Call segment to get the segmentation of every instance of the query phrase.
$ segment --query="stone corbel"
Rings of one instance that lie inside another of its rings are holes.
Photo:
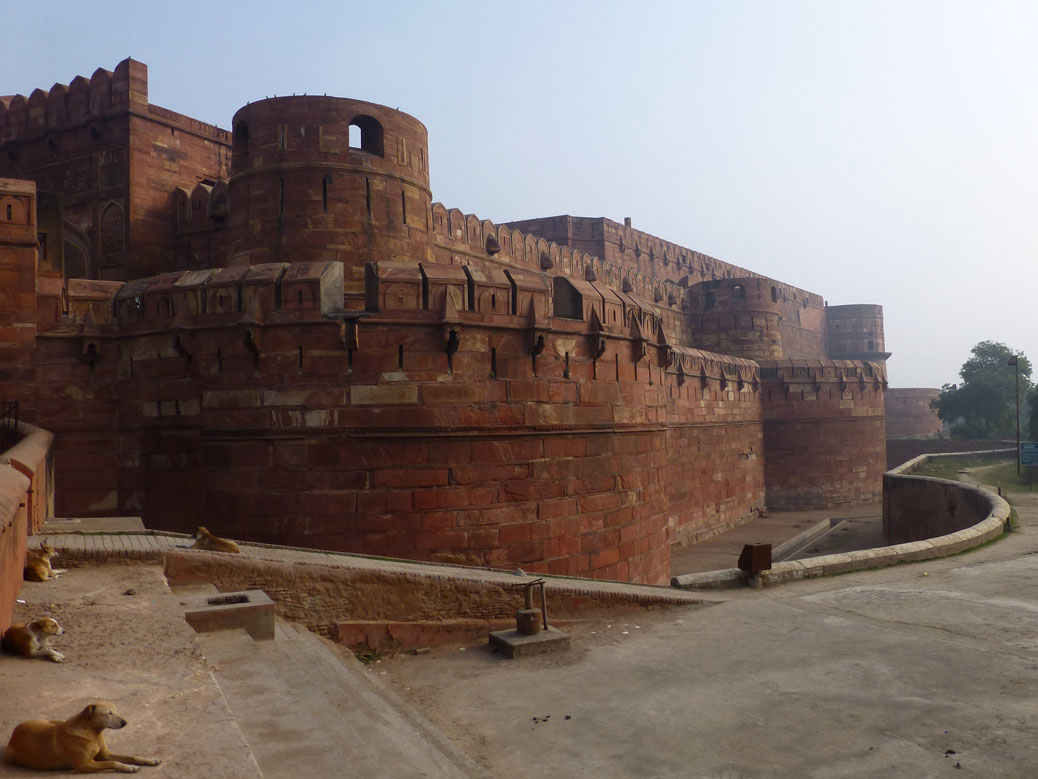
[[[590,353],[593,359],[599,359],[605,352],[607,347],[607,343],[603,333],[603,328],[596,309],[591,308],[588,325],[588,336],[590,343]]]
[[[646,356],[646,340],[642,334],[640,324],[637,315],[632,315],[630,322],[630,333],[632,348],[632,361],[636,363]]]
[[[443,336],[447,342],[447,352],[449,359],[457,351],[458,333],[461,323],[458,302],[455,297],[453,288],[447,288],[445,292],[442,314],[440,323]],[[453,338],[455,348],[451,352],[450,345]]]
[[[189,367],[194,357],[184,345],[180,334],[175,334],[173,340],[173,350],[186,361]]]
[[[674,364],[674,353],[673,348],[666,344],[661,345],[663,346],[658,345],[659,361],[660,366],[665,369]]]
[[[97,362],[100,356],[101,348],[100,329],[96,322],[92,308],[88,308],[82,324],[81,335],[81,357],[84,362],[92,366]]]
[[[259,366],[259,362],[261,347],[256,334],[252,328],[247,328],[243,330],[242,341],[244,347],[253,357],[254,362],[257,368]]]

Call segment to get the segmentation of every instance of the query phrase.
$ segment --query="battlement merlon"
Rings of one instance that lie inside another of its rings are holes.
[[[71,279],[65,288],[67,323],[79,331],[96,327],[101,331],[130,333],[169,328],[209,324],[311,321],[343,315],[343,268],[338,261],[299,263],[269,263],[261,265],[174,272],[124,282]]]
[[[78,75],[68,85],[56,83],[47,90],[36,88],[28,95],[0,96],[0,145],[14,141],[28,141],[95,120],[131,113],[178,127],[230,145],[230,133],[215,126],[149,103],[148,84],[148,65],[128,57],[120,62],[112,72],[98,67],[89,79]]]

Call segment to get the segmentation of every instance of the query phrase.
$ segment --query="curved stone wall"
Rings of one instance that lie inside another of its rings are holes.
[[[344,98],[302,96],[267,99],[244,106],[233,117],[229,265],[244,265],[275,261],[339,260],[345,262],[348,277],[353,267],[362,268],[364,262],[398,257],[423,258],[428,239],[431,200],[426,127],[412,116],[375,104]]]
[[[851,505],[879,502],[881,495],[881,477],[886,469],[884,411],[885,374],[882,365],[853,361],[813,360],[761,361],[762,395],[764,422],[765,476],[769,509],[784,510]]]
[[[9,449],[0,453],[0,634],[10,625],[15,599],[21,587],[27,536],[39,532],[45,518],[52,514],[53,486],[51,475],[50,449],[53,437],[49,432],[24,422],[17,427],[22,439]]]

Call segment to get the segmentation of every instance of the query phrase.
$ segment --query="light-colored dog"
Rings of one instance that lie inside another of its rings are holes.
[[[214,535],[204,527],[199,526],[194,536],[195,541],[191,548],[231,553],[240,553],[240,549],[236,543],[230,540],[220,538]]]
[[[73,769],[80,772],[96,772],[111,770],[127,773],[139,772],[138,766],[156,766],[160,760],[108,752],[101,732],[107,728],[118,729],[127,725],[126,720],[117,715],[113,703],[100,701],[89,705],[68,720],[34,720],[21,723],[14,729],[4,755],[7,762],[40,770]]]
[[[41,545],[38,550],[30,550],[27,554],[27,561],[23,571],[23,577],[25,581],[41,582],[56,579],[59,575],[68,572],[64,569],[52,569],[50,562],[51,558],[56,557],[58,552],[48,545]]]
[[[64,655],[49,647],[48,643],[50,637],[64,634],[64,629],[52,618],[43,617],[28,623],[14,623],[3,634],[1,643],[4,650],[29,658],[45,658],[61,664],[66,660]]]

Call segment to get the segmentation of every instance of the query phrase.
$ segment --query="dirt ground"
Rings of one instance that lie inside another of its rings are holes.
[[[106,732],[106,742],[113,751],[162,759],[161,766],[141,768],[143,777],[256,777],[259,773],[228,711],[190,629],[183,620],[176,597],[169,591],[159,565],[113,565],[73,568],[56,581],[23,584],[14,616],[16,622],[50,615],[67,631],[50,643],[68,659],[64,664],[0,654],[0,746],[5,745],[14,726],[25,719],[66,719],[96,700],[111,700],[128,723],[124,729]],[[40,773],[0,763],[0,777],[39,777]]]

